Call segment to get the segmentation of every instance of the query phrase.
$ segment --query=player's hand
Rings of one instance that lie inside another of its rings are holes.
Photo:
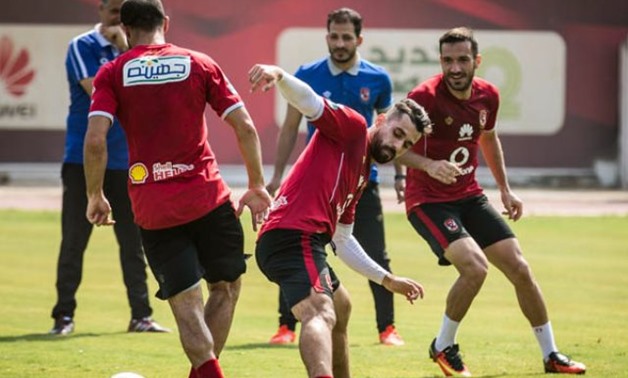
[[[383,279],[382,285],[388,290],[392,292],[404,295],[409,302],[413,304],[414,300],[421,298],[422,299],[424,295],[424,290],[422,286],[418,283],[411,279],[403,277],[399,277],[389,274]]]
[[[105,196],[101,193],[100,195],[88,198],[88,203],[86,212],[86,216],[89,222],[94,225],[99,226],[110,226],[116,223],[114,220],[110,218],[111,208],[109,203]]]
[[[272,203],[272,199],[265,187],[257,188],[248,189],[241,198],[236,213],[238,217],[242,214],[245,206],[249,207],[251,213],[253,230],[257,232],[257,226],[265,221]]]
[[[123,29],[120,25],[106,26],[101,25],[100,29],[100,33],[121,52],[125,51],[129,48],[127,39]]]
[[[283,76],[284,71],[280,67],[269,65],[255,64],[249,71],[249,81],[251,85],[250,91],[253,92],[261,88],[261,91],[265,92],[272,88]]]
[[[273,177],[267,185],[266,188],[269,194],[273,197],[274,197],[277,190],[280,186],[281,182],[281,179],[279,178]]]
[[[403,203],[405,200],[405,194],[406,182],[405,178],[399,178],[394,180],[394,188],[396,193],[397,199],[397,203]]]
[[[458,166],[448,161],[444,160],[433,160],[428,166],[426,170],[429,176],[445,184],[453,184],[457,181],[456,176],[462,175],[462,172]]]
[[[514,221],[518,220],[522,217],[523,213],[523,203],[521,199],[509,190],[501,191],[501,199],[505,209],[502,213],[504,215],[508,215],[508,218]]]

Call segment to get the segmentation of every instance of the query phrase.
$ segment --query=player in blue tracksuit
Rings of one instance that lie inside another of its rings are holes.
[[[67,127],[63,162],[61,174],[63,187],[62,206],[62,238],[57,267],[57,301],[52,311],[54,322],[51,334],[64,335],[72,332],[74,328],[74,314],[77,306],[76,293],[82,278],[83,257],[92,231],[92,225],[86,218],[87,201],[83,165],[83,143],[86,131],[92,90],[92,80],[101,66],[114,59],[128,48],[125,36],[120,25],[119,12],[123,0],[101,0],[99,7],[100,23],[92,30],[75,37],[69,44],[65,63],[70,92],[70,105],[66,123]],[[119,124],[115,121],[107,137],[108,158],[104,186],[116,222],[113,228],[120,248],[120,259],[127,296],[131,309],[131,321],[128,327],[128,332],[161,332],[168,331],[151,319],[152,309],[149,304],[145,261],[138,229],[134,222],[127,189],[128,152],[125,135]]]

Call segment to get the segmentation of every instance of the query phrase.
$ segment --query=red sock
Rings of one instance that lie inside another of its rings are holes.
[[[220,367],[219,363],[217,359],[213,359],[207,361],[200,366],[196,370],[196,378],[225,378]]]
[[[190,372],[188,378],[197,378],[196,370],[195,370],[193,366],[192,366],[190,370]]]

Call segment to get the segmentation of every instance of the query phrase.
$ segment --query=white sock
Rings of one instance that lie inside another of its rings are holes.
[[[453,321],[446,315],[444,315],[440,330],[438,335],[436,339],[435,346],[436,350],[440,352],[446,348],[455,344],[456,335],[460,322]]]
[[[532,328],[535,335],[540,346],[543,355],[543,359],[546,360],[550,353],[558,351],[555,341],[551,324],[549,321],[545,324],[537,327]]]

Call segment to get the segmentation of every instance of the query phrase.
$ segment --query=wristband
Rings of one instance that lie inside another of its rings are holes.
[[[403,179],[406,179],[406,175],[404,174],[395,174],[394,178],[395,182],[397,180]]]

